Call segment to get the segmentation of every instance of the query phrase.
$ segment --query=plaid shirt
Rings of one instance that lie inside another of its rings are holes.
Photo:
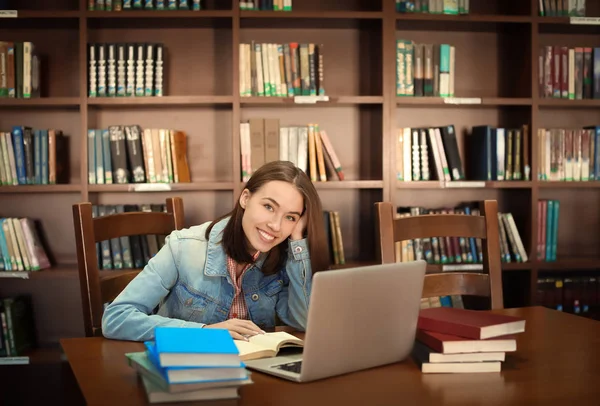
[[[233,259],[228,256],[227,259],[227,269],[233,283],[235,292],[228,318],[229,319],[237,318],[238,319],[248,319],[248,312],[244,297],[242,293],[241,281],[244,274],[253,264],[247,264],[238,277],[237,275],[236,268],[237,264]],[[254,262],[258,258],[260,251],[257,251],[253,257]]]

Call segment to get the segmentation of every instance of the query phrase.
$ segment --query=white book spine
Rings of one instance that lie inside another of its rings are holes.
[[[308,127],[298,127],[298,160],[297,167],[302,170],[306,173],[308,169]]]
[[[89,90],[88,97],[97,97],[97,67],[96,52],[96,48],[94,44],[90,44],[89,49],[89,63],[88,67],[89,71],[88,73],[89,77]]]
[[[116,96],[116,58],[115,45],[111,43],[108,47],[108,75],[107,73],[108,81],[108,96]]]
[[[135,96],[144,96],[144,45],[138,45],[137,48],[136,62],[135,79]]]
[[[256,65],[257,87],[258,96],[265,96],[265,90],[263,78],[262,50],[262,47],[260,43],[254,43],[255,51]]]
[[[98,77],[97,94],[100,98],[106,96],[106,62],[105,47],[103,43],[98,46]]]
[[[156,48],[155,57],[156,61],[155,70],[155,78],[154,95],[158,97],[164,96],[163,78],[164,56],[164,51],[163,47],[160,43]]]
[[[288,143],[288,160],[298,167],[298,155],[299,157],[298,148],[298,127],[289,127],[288,136],[289,136]]]
[[[289,128],[287,127],[280,127],[280,131],[279,152],[279,159],[285,161],[289,160],[288,159],[289,153]]]
[[[262,43],[261,48],[262,48],[261,55],[262,59],[263,75],[264,88],[265,96],[270,96],[273,94],[273,90],[271,86],[271,77],[269,59],[269,48],[268,43]]]
[[[118,48],[116,64],[117,62],[117,87],[116,92],[117,96],[122,97],[126,95],[126,77],[125,66],[126,62],[125,53],[125,47],[121,45]]]
[[[403,140],[404,152],[403,150],[404,174],[404,181],[413,181],[412,164],[411,152],[412,146],[411,133],[411,129],[407,127],[408,128],[404,128]]]
[[[127,45],[126,56],[126,96],[130,97],[135,95],[135,45]]]
[[[145,63],[145,79],[144,96],[153,96],[154,70],[154,45],[150,44],[146,46]]]

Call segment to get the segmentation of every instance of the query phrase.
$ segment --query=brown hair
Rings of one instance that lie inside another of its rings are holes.
[[[245,187],[252,194],[259,190],[262,186],[271,181],[283,181],[294,185],[302,195],[304,200],[303,214],[307,215],[306,235],[312,269],[313,273],[328,269],[330,259],[324,225],[324,220],[320,198],[314,186],[306,173],[288,161],[272,161],[261,166],[251,177]],[[245,210],[240,206],[239,197],[232,211],[213,221],[206,231],[206,238],[208,239],[213,226],[221,220],[229,216],[231,217],[223,231],[222,245],[227,255],[239,263],[250,263],[254,262],[252,257],[248,251],[245,235],[242,226],[242,218]],[[285,264],[287,257],[288,241],[286,239],[268,253],[262,268],[263,274],[268,275],[278,272]]]

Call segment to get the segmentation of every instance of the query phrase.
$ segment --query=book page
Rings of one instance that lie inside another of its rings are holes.
[[[242,360],[255,358],[253,357],[247,357],[251,354],[260,354],[261,358],[264,355],[265,349],[264,347],[249,342],[238,340],[233,340],[238,349],[239,355]]]
[[[250,338],[250,342],[259,346],[263,348],[267,348],[272,350],[276,352],[279,345],[287,341],[299,345],[303,345],[303,341],[290,334],[286,332],[272,332],[274,333],[259,334]]]

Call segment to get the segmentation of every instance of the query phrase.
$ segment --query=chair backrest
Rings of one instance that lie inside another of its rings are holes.
[[[104,309],[104,304],[113,300],[141,270],[137,269],[113,270],[100,272],[98,268],[96,243],[120,237],[142,235],[167,235],[176,229],[183,229],[184,223],[183,200],[178,197],[166,199],[167,212],[128,212],[93,218],[92,211],[92,204],[88,202],[73,204],[73,210],[74,226],[76,238],[78,265],[84,320],[85,334],[89,337],[102,335],[101,328],[101,322]]]
[[[450,272],[426,274],[422,297],[426,298],[450,295],[467,295],[483,297],[490,297],[491,309],[503,309],[501,264],[497,202],[493,199],[480,202],[480,216],[456,214],[431,214],[396,218],[392,204],[388,202],[375,202],[379,253],[382,263],[395,262],[395,242],[420,238],[435,237],[470,237],[482,239],[483,267],[483,273],[465,272]]]

